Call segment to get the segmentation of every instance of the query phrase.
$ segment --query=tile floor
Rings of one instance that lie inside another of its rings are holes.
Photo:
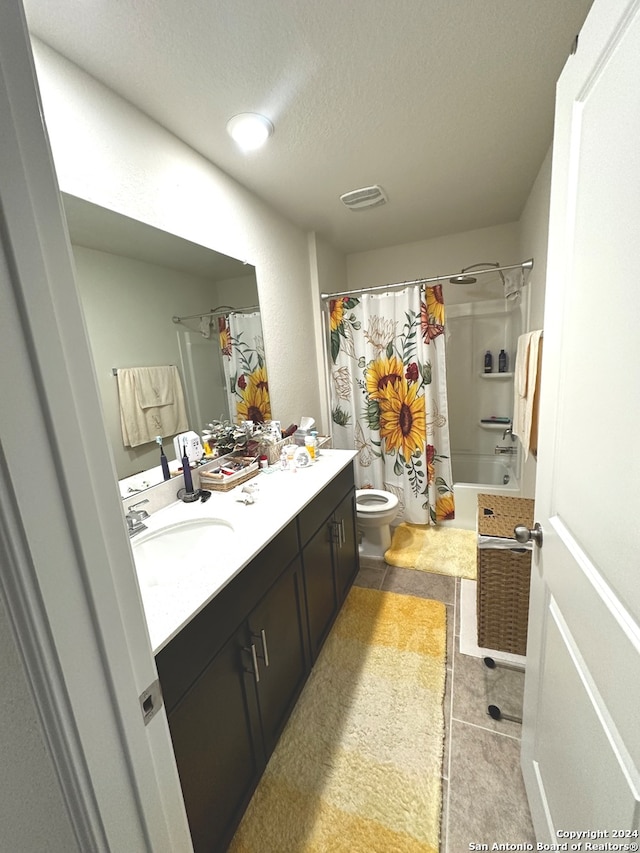
[[[382,561],[361,558],[361,569],[356,581],[357,585],[440,600],[446,604],[448,633],[447,682],[445,701],[445,743],[443,769],[443,806],[440,853],[464,853],[485,844],[491,849],[493,844],[513,845],[531,843],[535,848],[535,840],[520,769],[520,725],[506,720],[494,721],[487,713],[487,705],[496,703],[504,714],[521,715],[524,678],[522,673],[500,668],[488,670],[481,659],[461,654],[459,650],[459,617],[460,579],[390,566]]]

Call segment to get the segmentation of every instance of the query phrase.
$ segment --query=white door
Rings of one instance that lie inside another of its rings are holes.
[[[640,822],[640,412],[640,1],[596,0],[580,35],[576,54],[569,59],[558,84],[553,161],[536,512],[545,539],[534,551],[521,763],[538,840],[572,845],[566,833],[587,833],[574,849],[638,849]],[[603,844],[630,844],[636,847],[585,847],[586,838]]]

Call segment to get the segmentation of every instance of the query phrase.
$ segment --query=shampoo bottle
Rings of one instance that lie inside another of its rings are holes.
[[[156,441],[160,448],[160,459],[164,482],[165,481],[169,480],[171,476],[170,474],[168,460],[164,452],[161,436],[157,436]]]
[[[500,373],[503,373],[507,371],[507,354],[503,348],[500,352],[498,360],[498,368]]]
[[[493,368],[493,360],[491,352],[487,350],[484,357],[484,373],[491,373]]]

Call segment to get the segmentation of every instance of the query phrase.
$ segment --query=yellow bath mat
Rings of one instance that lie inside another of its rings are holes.
[[[391,545],[384,555],[387,563],[394,566],[473,579],[477,577],[476,563],[477,557],[477,536],[475,531],[465,530],[439,525],[420,525],[403,522],[397,526],[393,534]]]
[[[446,672],[446,607],[441,603],[412,596],[353,587],[323,648],[231,844],[230,853],[438,853],[442,799],[442,767],[444,732],[443,704]]]

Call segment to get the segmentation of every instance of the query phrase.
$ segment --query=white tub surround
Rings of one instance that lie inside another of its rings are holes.
[[[485,487],[508,487],[510,491],[518,488],[518,478],[517,474],[518,462],[518,455],[498,454],[490,455],[471,453],[452,453],[452,464],[456,488],[460,484],[471,484],[478,485],[481,491],[486,491]]]
[[[234,527],[232,547],[223,546],[218,554],[212,554],[212,571],[208,572],[199,567],[182,564],[175,567],[175,578],[172,582],[149,586],[140,577],[140,589],[152,648],[155,655],[199,612],[335,477],[352,461],[356,451],[338,450],[323,450],[316,464],[294,471],[271,470],[259,474],[247,483],[257,487],[254,503],[248,505],[237,500],[242,496],[243,484],[228,492],[214,492],[206,503],[197,502],[186,504],[179,501],[153,513],[144,522],[149,532],[183,520],[221,518]]]
[[[459,453],[453,455],[453,468],[456,479],[454,483],[455,519],[443,524],[462,529],[475,530],[477,518],[477,495],[486,493],[509,496],[521,496],[521,490],[517,472],[518,457],[498,456]]]
[[[520,461],[519,444],[513,441],[509,432],[513,410],[515,346],[523,321],[521,306],[502,299],[494,299],[448,306],[447,313],[449,336],[447,343],[447,367],[455,511],[455,519],[451,525],[466,529],[475,529],[476,497],[478,493],[507,489],[507,494],[519,493],[519,477]],[[493,372],[484,373],[484,355],[488,349],[493,355]],[[508,358],[506,372],[499,372],[498,354],[504,348]],[[504,451],[497,454],[497,447]]]

